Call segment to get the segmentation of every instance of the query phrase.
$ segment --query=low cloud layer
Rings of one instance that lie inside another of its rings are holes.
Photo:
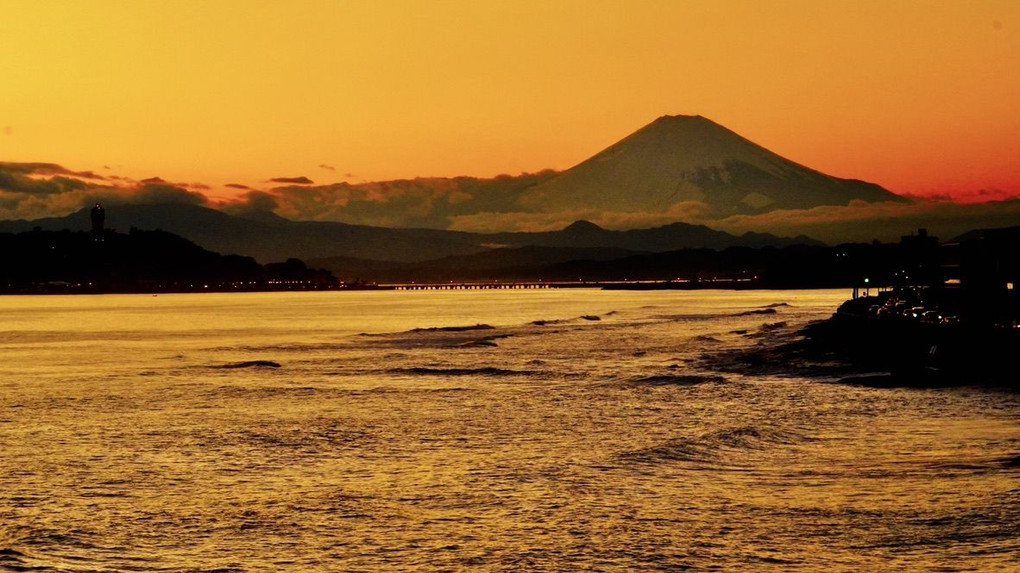
[[[269,182],[275,183],[294,184],[307,185],[314,184],[314,181],[304,176],[300,176],[296,177],[278,177],[270,179]]]
[[[524,190],[556,175],[551,170],[538,173],[515,176],[506,175],[488,179],[466,177],[450,178],[425,178],[356,184],[344,183],[314,186],[290,185],[273,188],[265,192],[276,199],[275,212],[284,217],[301,220],[338,221],[355,224],[394,227],[421,227],[445,229],[457,228],[456,222],[462,218],[478,215],[522,212],[518,199]],[[251,195],[247,194],[237,200],[237,204],[227,203],[224,208],[250,207]]]
[[[229,213],[242,215],[259,212],[266,213],[275,211],[279,206],[279,202],[276,196],[262,191],[254,190],[250,190],[241,196],[236,200],[227,204],[221,205],[222,209]]]
[[[120,204],[175,203],[209,206],[237,215],[274,214],[294,220],[330,221],[386,227],[419,227],[479,232],[556,230],[582,218],[609,229],[649,228],[677,222],[701,224],[731,233],[764,232],[787,236],[805,235],[830,243],[851,241],[894,240],[921,227],[945,240],[974,228],[1020,225],[1020,198],[987,201],[1003,195],[998,192],[977,192],[972,199],[986,198],[985,202],[962,203],[944,198],[914,198],[910,203],[869,203],[857,200],[845,206],[830,206],[713,218],[705,204],[698,201],[679,202],[654,211],[617,211],[589,209],[546,211],[519,201],[526,189],[555,177],[552,171],[484,179],[467,177],[449,178],[424,178],[371,183],[318,185],[290,183],[261,191],[238,183],[225,186],[244,192],[232,200],[213,202],[202,192],[209,187],[198,183],[174,183],[155,176],[138,181],[110,175],[103,177],[87,171],[76,172],[52,163],[0,163],[0,219],[35,219],[65,215],[97,202],[112,206]]]
[[[1020,225],[1020,199],[1011,198],[1006,200],[964,204],[944,199],[916,199],[910,204],[853,202],[846,206],[825,206],[802,210],[776,211],[755,215],[741,215],[710,222],[714,228],[738,234],[750,231],[768,231],[778,235],[794,236],[805,235],[830,243],[854,241],[867,242],[872,240],[893,241],[920,228],[924,228],[945,241],[971,229],[987,227],[1003,227]]]
[[[209,205],[209,199],[202,193],[178,184],[170,183],[158,177],[137,181],[116,177],[103,177],[90,172],[75,172],[54,164],[44,163],[0,163],[0,219],[34,219],[66,215],[88,205],[99,203],[114,205],[120,204],[183,203],[197,205]],[[188,187],[201,189],[201,185],[189,184]]]

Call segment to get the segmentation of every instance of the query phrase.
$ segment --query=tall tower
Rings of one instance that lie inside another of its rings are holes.
[[[91,224],[93,233],[99,235],[103,233],[105,221],[105,209],[98,203],[90,210]]]

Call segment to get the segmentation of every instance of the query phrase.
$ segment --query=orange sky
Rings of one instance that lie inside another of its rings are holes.
[[[1013,1],[647,1],[287,1],[0,1],[0,161],[47,161],[70,168],[140,178],[158,176],[174,182],[237,183],[266,188],[268,178],[306,176],[319,183],[425,176],[490,175],[570,167],[663,114],[701,114],[793,160],[834,175],[875,181],[898,193],[974,195],[984,189],[1020,197],[1020,2]],[[231,191],[217,187],[209,194],[224,197]]]

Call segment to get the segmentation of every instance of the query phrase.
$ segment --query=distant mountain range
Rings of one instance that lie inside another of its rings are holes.
[[[106,226],[123,232],[133,228],[145,230],[162,230],[179,235],[213,251],[254,257],[261,262],[281,261],[292,257],[306,260],[341,257],[382,261],[415,262],[494,251],[498,249],[529,246],[574,249],[613,249],[638,252],[657,252],[700,247],[718,249],[734,246],[784,246],[794,244],[818,244],[808,237],[784,238],[765,233],[749,233],[737,236],[698,225],[678,223],[645,230],[610,231],[588,222],[578,221],[559,231],[528,233],[473,233],[427,229],[395,229],[330,222],[291,221],[275,215],[264,213],[242,217],[199,206],[173,203],[158,205],[132,205],[110,206],[106,213]],[[42,230],[88,230],[91,224],[87,208],[67,216],[26,221],[0,221],[0,232],[21,232],[38,228]]]

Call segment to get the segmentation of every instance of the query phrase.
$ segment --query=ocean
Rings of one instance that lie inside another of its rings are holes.
[[[493,290],[0,297],[0,571],[87,571],[672,570],[1020,570],[1020,396],[967,383],[948,389],[874,388],[838,383],[837,370],[786,368],[781,353],[756,353],[774,362],[765,370],[738,357],[793,340],[803,325],[829,317],[849,291],[604,291],[592,289]]]

